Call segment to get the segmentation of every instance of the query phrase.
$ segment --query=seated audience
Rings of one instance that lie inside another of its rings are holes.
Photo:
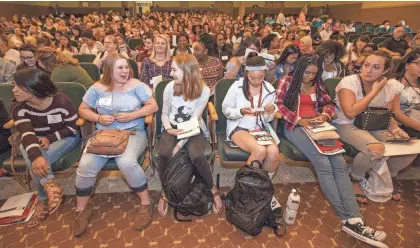
[[[309,36],[305,36],[300,39],[300,50],[302,54],[313,54],[315,52],[313,47],[312,44],[312,40]]]
[[[193,48],[193,53],[199,64],[200,73],[203,80],[210,89],[213,95],[213,91],[214,87],[219,80],[223,78],[224,68],[222,62],[218,58],[213,56],[215,53],[214,49],[215,43],[213,36],[206,34],[201,34],[197,42],[194,43]]]
[[[356,74],[360,73],[361,68],[364,61],[369,54],[373,52],[373,50],[369,45],[369,41],[370,43],[369,37],[366,35],[361,35],[359,38],[352,43],[347,44],[347,57],[348,69],[350,74]]]
[[[12,83],[14,73],[16,72],[16,68],[15,64],[8,60],[3,58],[0,53],[0,83]]]
[[[366,225],[361,217],[360,210],[353,192],[352,185],[349,176],[346,162],[342,154],[331,155],[327,156],[320,153],[302,128],[312,125],[315,121],[320,122],[326,122],[330,121],[335,112],[335,107],[322,80],[322,59],[317,56],[311,55],[303,55],[296,63],[293,76],[286,76],[280,79],[277,90],[277,98],[276,103],[280,112],[285,120],[284,135],[288,141],[295,145],[309,160],[315,169],[320,186],[324,195],[331,204],[337,214],[343,223],[342,229],[354,237],[368,243],[380,241],[386,238],[386,234],[381,231],[376,231],[370,228]]]
[[[36,68],[40,69],[38,65],[37,66],[37,61],[35,56],[36,46],[34,46],[30,44],[25,44],[21,47],[20,52],[20,58],[22,63],[17,67],[17,70],[21,70],[27,68]]]
[[[322,65],[322,80],[329,79],[327,78],[341,77],[345,76],[345,66],[340,60],[345,54],[345,48],[339,43],[335,41],[328,40],[320,44],[316,49],[316,53],[321,57],[323,62]]]
[[[86,87],[89,87],[93,81],[84,69],[79,66],[78,60],[55,49],[50,47],[42,47],[37,49],[35,54],[39,67],[51,74],[51,80],[54,82],[73,82],[80,83]]]
[[[283,38],[280,44],[280,48],[282,51],[287,47],[292,44],[294,44],[294,41],[295,35],[292,31],[288,30],[286,30],[283,35]]]
[[[155,148],[157,150],[155,159],[159,173],[160,178],[162,183],[165,168],[173,156],[185,146],[191,160],[196,170],[203,180],[206,187],[212,191],[214,200],[213,210],[216,214],[220,213],[223,207],[218,190],[214,184],[209,163],[203,153],[205,142],[208,142],[205,137],[208,133],[207,128],[202,118],[202,114],[207,104],[210,94],[210,90],[200,78],[199,66],[196,59],[191,54],[181,54],[173,58],[171,75],[174,79],[165,88],[163,98],[162,117],[162,123],[164,130],[163,134]],[[177,135],[181,130],[177,129],[177,124],[191,119],[192,118],[197,118],[200,124],[201,134],[184,139],[178,140]],[[165,201],[165,196],[163,191],[158,207],[159,213],[163,216],[167,215],[168,211],[168,205]],[[182,118],[177,118],[180,112]]]
[[[330,39],[330,37],[332,34],[332,32],[331,27],[329,23],[325,23],[324,28],[324,30],[323,30],[319,33],[321,37],[322,41],[326,41]]]
[[[115,53],[115,52],[120,54],[127,59],[129,58],[126,52],[120,50],[119,47],[117,38],[111,35],[107,35],[104,40],[104,43],[105,51],[102,52],[98,54],[93,62],[96,66],[97,65],[101,72],[103,68],[103,64],[105,60],[109,53],[110,54]]]
[[[0,34],[0,53],[4,59],[5,59],[9,61],[14,64],[15,68],[16,67],[21,63],[20,57],[20,53],[16,50],[12,48],[11,47],[9,44],[8,37],[4,34]]]
[[[154,37],[151,35],[145,35],[144,39],[144,45],[142,46],[138,46],[136,49],[137,53],[138,51],[137,62],[139,70],[139,76],[141,73],[142,63],[144,58],[146,57],[150,57],[152,53],[153,49],[153,43]]]
[[[223,33],[219,33],[215,36],[216,40],[216,53],[217,51],[216,57],[218,57],[222,62],[223,66],[227,66],[226,65],[231,58],[232,56],[232,49],[233,49],[232,45],[229,44],[225,42],[225,36]]]
[[[405,55],[409,46],[406,40],[402,39],[402,37],[404,33],[404,28],[402,27],[396,27],[393,32],[392,37],[387,38],[386,40],[382,42],[380,49],[381,50],[386,52],[393,57],[395,57],[399,58]]]
[[[280,160],[279,149],[277,145],[279,141],[274,131],[269,122],[274,119],[274,115],[277,111],[277,106],[275,105],[276,91],[270,83],[264,80],[266,74],[268,69],[263,58],[259,56],[254,56],[246,60],[246,64],[244,76],[233,83],[229,89],[222,104],[222,110],[227,119],[227,128],[226,133],[227,137],[227,141],[231,141],[244,151],[250,153],[247,164],[257,160],[263,165],[263,169],[267,171],[271,180],[277,170]],[[259,145],[255,139],[248,131],[256,129],[262,129],[270,132],[275,141],[273,144],[266,146]],[[280,205],[274,196],[271,205],[273,210],[276,214],[281,210]],[[254,108],[264,108],[264,111],[258,112],[253,111]],[[248,42],[245,39],[244,43]]]
[[[169,42],[164,35],[158,35],[154,36],[153,47],[152,53],[150,57],[145,57],[142,64],[141,73],[140,78],[141,82],[148,84],[150,87],[152,84],[151,80],[155,77],[162,75],[163,80],[170,78],[172,58],[169,46]],[[154,83],[159,83],[158,81]]]
[[[78,54],[78,50],[76,47],[72,46],[70,36],[66,34],[64,34],[60,39],[60,44],[57,49],[62,52],[67,54],[71,56],[76,55]]]
[[[176,56],[180,54],[188,53],[191,54],[193,53],[193,48],[192,50],[189,46],[189,39],[188,34],[183,32],[177,35],[176,40],[177,46],[170,51],[170,52],[172,56]]]
[[[277,80],[283,77],[283,76],[287,76],[293,73],[295,63],[300,56],[301,55],[300,50],[297,45],[291,44],[285,48],[282,53],[280,57],[276,62],[275,73],[274,71],[275,76],[275,80]]]
[[[262,41],[262,48],[261,52],[264,53],[268,53],[273,55],[278,58],[280,53],[280,40],[276,34],[268,34]]]
[[[48,216],[56,211],[60,205],[63,199],[64,189],[56,182],[52,167],[57,160],[77,147],[80,141],[80,136],[77,125],[76,127],[77,111],[68,97],[58,91],[56,87],[47,74],[35,68],[28,68],[17,72],[14,76],[14,84],[13,93],[16,101],[11,111],[11,116],[15,123],[17,129],[22,136],[21,141],[20,151],[25,160],[38,192],[38,198],[33,216],[28,223],[28,227],[35,227],[45,220]]]
[[[80,48],[79,54],[91,54],[96,55],[106,50],[105,49],[105,48],[101,42],[97,41],[96,42],[92,32],[93,31],[85,31],[81,34],[81,38],[83,42],[83,43]]]
[[[366,57],[360,73],[343,78],[336,89],[336,99],[337,107],[336,109],[337,119],[333,120],[340,136],[341,140],[356,148],[359,152],[354,159],[351,168],[351,176],[357,199],[360,203],[367,203],[367,198],[362,192],[360,185],[360,181],[365,175],[367,171],[377,165],[386,163],[393,178],[397,176],[398,172],[408,166],[414,159],[416,155],[404,155],[400,156],[384,157],[384,145],[380,143],[390,139],[399,138],[409,138],[408,134],[399,127],[396,121],[392,117],[388,130],[382,130],[370,131],[359,129],[353,124],[356,116],[369,107],[384,107],[392,109],[392,103],[396,93],[393,84],[388,84],[386,76],[390,68],[392,59],[390,55],[383,51],[376,51]],[[392,199],[397,200],[401,199],[400,193],[394,190]]]
[[[409,43],[409,45],[412,50],[419,49],[420,49],[420,30],[418,30],[417,34],[413,37]]]
[[[393,81],[397,93],[394,99],[393,112],[395,115],[395,119],[401,123],[404,130],[412,137],[420,138],[420,119],[413,119],[409,117],[414,116],[420,109],[420,50],[415,50],[404,56],[402,59],[396,69],[396,80]]]
[[[3,125],[7,123],[10,119],[9,115],[3,103],[2,99],[0,99],[0,164],[2,164],[4,160],[8,159],[9,156],[10,158],[10,153],[7,152],[10,151],[11,147],[9,143],[8,139],[11,135],[11,134],[10,130],[3,127]]]

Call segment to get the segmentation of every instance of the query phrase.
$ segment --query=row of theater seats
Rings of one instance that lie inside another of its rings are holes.
[[[238,168],[245,164],[249,156],[249,154],[238,148],[233,148],[226,144],[226,118],[222,111],[222,103],[229,88],[237,79],[221,79],[215,89],[214,104],[209,102],[207,107],[203,113],[203,118],[208,124],[211,135],[211,140],[206,144],[204,154],[214,168],[215,156],[215,152],[218,151],[221,166],[225,168]],[[146,117],[146,122],[148,129],[149,142],[148,147],[152,167],[154,173],[153,152],[154,143],[156,144],[161,134],[162,126],[161,118],[163,99],[163,93],[166,85],[171,81],[167,80],[159,83],[155,91],[155,97],[159,107],[158,112],[153,116]],[[281,120],[281,115],[277,113],[273,126],[277,132],[281,141],[279,147],[283,161],[289,165],[309,166],[310,164],[307,158],[292,144],[286,140],[282,134],[283,124]],[[81,154],[81,144],[71,152],[65,155],[52,165],[53,171],[58,176],[67,176],[74,171]],[[72,103],[76,106],[80,105],[86,90],[81,84],[68,82],[69,83],[56,83],[58,88],[71,99]],[[11,159],[5,161],[3,167],[14,175],[23,186],[27,187],[29,180],[30,180],[28,170],[24,160],[20,157],[15,162],[14,168],[11,167]],[[12,91],[13,85],[4,84],[0,84],[0,97],[3,101],[6,108],[9,110],[13,97]],[[79,118],[77,124],[81,127],[82,135],[85,138],[94,131],[94,125]],[[325,81],[328,90],[333,100],[335,96],[335,88],[342,78],[332,78]],[[102,175],[104,175],[119,171],[114,160],[111,160],[104,166]],[[347,152],[347,157],[351,159],[359,152],[347,145],[345,148]],[[138,159],[139,164],[144,165],[143,168],[149,164],[144,162],[147,151],[145,151]],[[13,122],[7,124],[9,129],[13,127]],[[273,84],[276,88],[277,81]]]

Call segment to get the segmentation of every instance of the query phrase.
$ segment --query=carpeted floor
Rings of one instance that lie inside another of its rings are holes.
[[[136,196],[131,193],[118,193],[98,194],[93,197],[95,208],[90,221],[91,225],[86,233],[76,239],[72,237],[70,228],[73,217],[75,205],[75,196],[66,196],[63,206],[40,226],[33,228],[28,228],[23,225],[14,225],[0,228],[0,247],[9,248],[39,247],[46,248],[54,247],[61,248],[89,248],[149,247],[224,247],[240,248],[273,247],[301,248],[318,247],[322,248],[329,247],[370,247],[355,240],[340,230],[341,224],[332,209],[323,196],[318,185],[314,183],[297,184],[276,184],[276,193],[279,200],[284,203],[292,188],[297,188],[300,193],[302,201],[296,223],[288,227],[287,234],[281,238],[276,237],[267,227],[258,237],[250,237],[234,227],[222,217],[212,214],[199,218],[194,218],[192,222],[186,223],[180,223],[174,220],[173,215],[162,219],[155,210],[152,223],[149,228],[141,232],[134,231],[130,226],[134,219],[139,202]],[[381,204],[372,202],[361,208],[362,214],[366,221],[371,227],[386,231],[388,236],[385,242],[390,248],[411,248],[420,247],[420,180],[408,181],[398,181],[397,187],[403,191],[403,200],[399,202],[391,201]],[[152,190],[152,195],[156,202],[158,198],[157,192]],[[228,187],[221,190],[227,191]]]

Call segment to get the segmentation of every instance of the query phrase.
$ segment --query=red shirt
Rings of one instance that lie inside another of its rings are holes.
[[[317,112],[315,108],[315,104],[316,102],[311,100],[311,94],[302,94],[304,93],[300,94],[299,117],[314,117],[318,116]]]

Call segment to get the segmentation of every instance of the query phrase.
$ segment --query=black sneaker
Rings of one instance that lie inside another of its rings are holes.
[[[271,203],[271,208],[274,216],[277,217],[282,217],[283,212],[282,209],[281,205],[273,195],[273,197]]]
[[[386,233],[382,231],[377,231],[367,226],[360,222],[354,223],[356,224],[350,224],[347,220],[346,223],[343,225],[342,230],[354,237],[366,243],[376,247],[383,248],[387,248],[389,247],[385,244],[380,241],[382,241],[387,237]]]

